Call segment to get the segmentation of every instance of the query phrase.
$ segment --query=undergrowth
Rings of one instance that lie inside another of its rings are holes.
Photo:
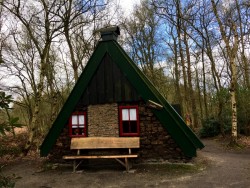
[[[9,175],[3,175],[2,173],[2,169],[4,166],[5,165],[1,166],[0,167],[0,188],[14,188],[15,186],[16,181],[22,177],[20,177],[16,176],[15,174]]]

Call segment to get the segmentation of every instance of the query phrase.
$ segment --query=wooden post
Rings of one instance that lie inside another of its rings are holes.
[[[76,160],[73,160],[73,172],[76,172]]]
[[[128,158],[125,158],[125,164],[127,173],[129,171]]]

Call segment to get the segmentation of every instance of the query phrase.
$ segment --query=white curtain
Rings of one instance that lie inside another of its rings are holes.
[[[77,119],[77,115],[72,115],[72,125],[77,125],[78,123]]]
[[[128,121],[128,120],[132,121],[136,121],[137,120],[136,109],[122,109],[122,120],[124,121]]]
[[[79,118],[79,126],[80,128],[84,128],[84,115],[80,115],[78,116]]]
[[[129,109],[122,109],[122,120],[124,121],[128,121],[129,119]]]
[[[136,113],[136,109],[130,109],[130,120],[132,121],[136,121],[137,119]]]
[[[72,115],[72,128],[77,128],[79,124],[80,129],[81,128],[84,128],[84,124],[85,120],[84,122],[85,118],[84,115]]]

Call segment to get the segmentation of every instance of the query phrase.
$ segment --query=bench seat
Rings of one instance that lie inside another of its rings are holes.
[[[77,155],[67,156],[63,156],[63,159],[95,159],[102,158],[106,159],[111,158],[136,158],[139,156],[136,154],[132,154],[128,155],[107,155],[109,156],[105,155],[107,156],[100,155],[92,156],[94,155],[88,156]]]

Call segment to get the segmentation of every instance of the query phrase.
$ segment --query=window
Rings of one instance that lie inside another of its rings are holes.
[[[86,112],[76,112],[72,114],[69,121],[69,132],[71,137],[86,137]]]
[[[120,136],[139,136],[139,121],[138,110],[138,106],[120,106],[119,109],[120,127]]]

